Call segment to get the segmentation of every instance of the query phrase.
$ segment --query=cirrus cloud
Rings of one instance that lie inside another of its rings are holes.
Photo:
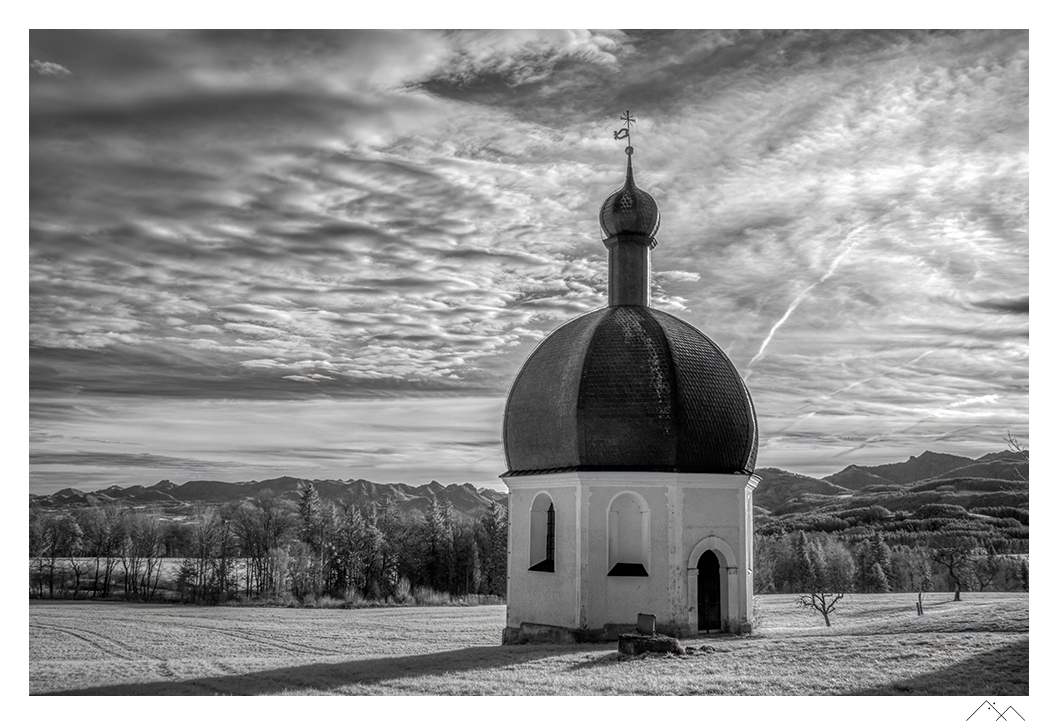
[[[667,32],[501,31],[210,32],[33,31],[30,88],[30,385],[36,402],[70,394],[99,404],[113,397],[144,397],[164,411],[171,402],[245,400],[276,405],[430,395],[486,396],[500,402],[526,354],[554,326],[606,302],[607,263],[596,225],[597,206],[622,180],[624,156],[610,135],[622,110],[632,109],[637,182],[658,200],[663,224],[652,256],[654,305],[680,315],[719,343],[750,381],[762,432],[761,463],[826,475],[836,461],[811,461],[812,446],[857,463],[879,463],[940,441],[955,453],[981,453],[1028,423],[1028,37],[1023,31],[671,31]],[[41,436],[61,425],[32,403]],[[154,438],[154,455],[180,457]],[[351,444],[347,467],[362,465]]]

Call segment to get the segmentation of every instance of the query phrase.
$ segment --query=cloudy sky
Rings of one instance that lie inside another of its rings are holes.
[[[209,478],[238,481],[283,475],[416,483],[436,480],[502,488],[501,416],[507,388],[534,344],[560,323],[606,303],[606,253],[597,230],[598,205],[622,180],[626,155],[612,134],[624,109],[632,110],[637,182],[659,202],[662,223],[653,257],[653,304],[694,324],[721,346],[748,382],[762,433],[758,465],[823,476],[847,466],[903,460],[926,449],[973,456],[1002,449],[1008,431],[1029,442],[1028,32],[608,32],[95,32],[29,33],[29,396],[30,492]]]

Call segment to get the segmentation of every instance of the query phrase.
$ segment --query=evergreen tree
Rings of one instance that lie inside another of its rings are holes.
[[[302,492],[299,504],[299,511],[302,523],[301,538],[313,553],[319,555],[323,546],[323,528],[322,505],[320,497],[314,485],[310,481]]]
[[[794,592],[807,592],[815,589],[819,583],[823,573],[823,554],[818,544],[810,540],[804,531],[798,531],[794,537],[790,585]]]
[[[360,594],[365,593],[368,568],[368,558],[371,550],[370,535],[367,521],[353,504],[348,504],[336,512],[336,524],[334,540],[334,556],[332,560],[333,580],[332,588],[337,595],[348,598],[354,591]]]
[[[808,569],[809,575],[805,583],[805,589],[810,590],[816,590],[827,588],[829,584],[829,572],[822,545],[819,540],[813,540],[808,543],[806,551],[808,555],[808,561],[809,565]]]
[[[402,566],[409,555],[402,556],[402,552],[407,554],[406,543],[408,531],[397,509],[396,502],[392,495],[388,495],[373,503],[372,514],[370,519],[372,551],[374,562],[374,578],[369,587],[374,586],[374,594],[370,597],[381,598],[394,595],[402,575]],[[415,563],[409,563],[408,570]]]
[[[889,592],[891,588],[882,565],[876,561],[872,566],[868,578],[869,592]]]
[[[873,571],[875,563],[879,565],[885,580],[885,586],[880,580],[878,592],[889,592],[895,579],[892,558],[892,551],[883,538],[882,533],[876,530],[869,541],[869,550],[872,569]],[[871,579],[878,580],[877,576],[872,572]]]
[[[754,534],[754,554],[753,558],[754,576],[754,592],[761,594],[777,592],[776,574],[780,554],[774,538]]]
[[[308,559],[303,561],[307,569],[305,575],[309,584],[309,590],[315,597],[331,590],[334,584],[334,532],[336,528],[335,507],[329,502],[324,502],[313,484],[309,483],[302,492],[299,508],[302,540],[308,548]],[[299,566],[303,559],[296,559],[295,565]]]
[[[436,591],[451,591],[454,568],[454,555],[451,504],[441,504],[436,497],[432,497],[426,516],[424,536],[424,553],[423,566],[425,583]]]
[[[826,536],[821,545],[821,552],[823,560],[823,568],[826,586],[831,589],[843,592],[849,591],[853,589],[855,577],[855,564],[852,556],[846,546],[841,542]]]
[[[506,597],[507,584],[508,512],[507,508],[495,500],[491,505],[488,513],[480,519],[480,529],[482,533],[483,571],[482,589],[488,594]]]
[[[465,590],[469,593],[481,593],[483,574],[479,547],[476,538],[470,536],[469,540],[470,554],[469,561],[466,568],[466,581]]]
[[[386,587],[386,570],[387,564],[385,551],[387,547],[385,536],[377,524],[376,507],[372,507],[370,514],[365,523],[364,552],[363,556],[364,564],[364,593],[367,598],[375,600],[385,597]]]

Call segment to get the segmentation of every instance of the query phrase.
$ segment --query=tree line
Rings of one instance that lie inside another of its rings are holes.
[[[81,597],[219,603],[233,600],[313,603],[325,598],[351,603],[443,602],[455,596],[505,596],[508,512],[497,502],[479,519],[468,522],[454,513],[451,505],[433,498],[424,514],[402,512],[391,496],[364,508],[326,500],[309,484],[296,503],[274,497],[198,509],[186,522],[163,518],[163,512],[112,503],[59,512],[30,508],[30,595],[34,597]],[[784,531],[773,522],[759,529],[754,545],[754,580],[756,593],[937,591],[991,590],[1028,590],[1028,559],[1017,554],[1021,540],[999,540],[950,521],[934,531],[881,530],[863,526],[836,531]],[[990,515],[1010,518],[1013,512],[997,510]]]
[[[122,598],[141,601],[164,600],[211,604],[229,601],[315,603],[323,598],[350,603],[443,602],[464,596],[504,597],[506,590],[507,509],[496,502],[480,519],[465,522],[448,503],[433,498],[424,514],[401,512],[391,496],[362,509],[352,504],[323,500],[311,484],[303,490],[297,503],[271,498],[201,508],[185,522],[164,519],[160,511],[107,503],[59,513],[30,509],[30,596],[35,597],[63,597]]]
[[[801,604],[822,613],[828,626],[836,602],[847,593],[919,592],[919,611],[921,615],[922,592],[949,590],[958,601],[962,590],[1016,591],[1029,589],[1029,566],[1027,557],[999,553],[991,540],[982,541],[956,532],[938,532],[913,544],[890,544],[881,531],[875,531],[858,539],[842,539],[831,533],[800,530],[785,534],[756,536],[754,546],[754,588],[756,593],[801,593]]]

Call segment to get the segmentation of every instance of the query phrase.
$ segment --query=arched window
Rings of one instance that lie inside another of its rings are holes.
[[[609,576],[622,576],[645,577],[649,576],[646,566],[649,560],[649,510],[645,501],[640,496],[630,492],[625,492],[614,498],[608,510],[608,544]]]
[[[541,493],[534,499],[530,514],[530,571],[547,572],[555,572],[555,510],[553,502],[547,494]]]

